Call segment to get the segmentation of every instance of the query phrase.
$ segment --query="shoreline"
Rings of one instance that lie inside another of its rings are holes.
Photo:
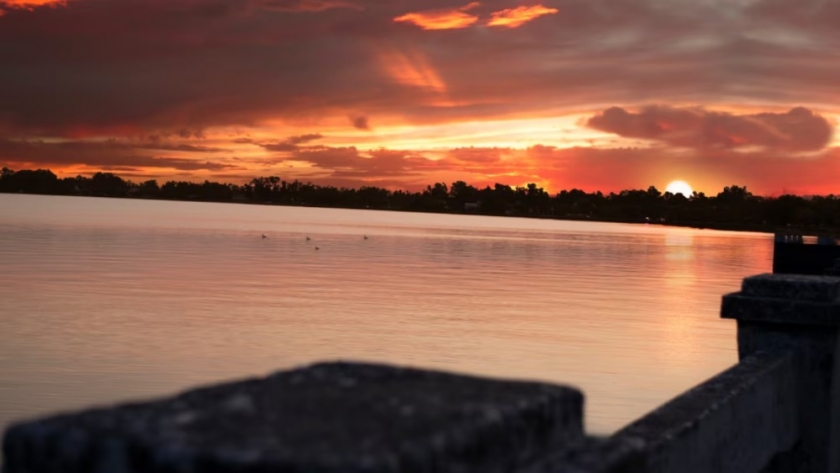
[[[573,216],[498,214],[447,210],[441,211],[343,206],[332,206],[305,204],[295,204],[268,202],[256,202],[229,200],[186,199],[159,198],[149,197],[72,195],[23,192],[0,192],[0,194],[17,195],[30,195],[83,198],[101,198],[122,200],[181,202],[213,204],[224,204],[270,206],[308,208],[381,211],[407,213],[416,213],[486,217],[517,218],[586,222],[609,223],[637,225],[649,225],[707,230],[766,234],[771,235],[783,229],[771,225],[717,222],[707,222],[663,221],[640,221],[636,219],[584,218]],[[834,232],[827,228],[799,227],[799,231],[807,235],[813,235]]]

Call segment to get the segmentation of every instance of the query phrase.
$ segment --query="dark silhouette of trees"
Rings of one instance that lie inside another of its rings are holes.
[[[807,198],[791,195],[769,198],[752,195],[745,187],[732,185],[713,196],[695,192],[691,197],[661,192],[652,185],[645,190],[633,189],[605,195],[600,192],[588,193],[578,189],[564,190],[552,195],[533,182],[523,187],[513,187],[500,183],[480,189],[459,180],[450,185],[440,182],[428,186],[421,192],[396,191],[370,186],[354,189],[323,186],[295,181],[287,182],[276,176],[258,177],[242,185],[206,181],[202,183],[171,181],[160,184],[154,180],[135,183],[111,173],[99,172],[90,177],[79,176],[60,179],[48,169],[13,171],[4,167],[0,173],[0,192],[65,195],[229,202],[432,212],[466,213],[641,223],[645,222],[727,229],[774,230],[780,227],[795,226],[802,230],[835,231],[840,228],[840,196],[831,195]]]
[[[96,172],[90,180],[90,195],[94,196],[111,197],[125,197],[129,190],[129,184],[118,176],[112,173],[108,173]]]
[[[146,198],[157,198],[160,194],[160,187],[156,180],[149,180],[139,184],[133,191],[133,195],[137,197]]]
[[[23,170],[15,172],[7,168],[3,168],[0,172],[0,192],[17,192],[39,194],[64,194],[64,189],[56,175],[49,170]]]

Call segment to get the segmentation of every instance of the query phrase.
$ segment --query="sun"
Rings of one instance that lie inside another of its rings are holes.
[[[692,187],[684,181],[680,180],[676,180],[669,183],[664,191],[674,194],[681,194],[687,198],[692,196],[693,191]]]

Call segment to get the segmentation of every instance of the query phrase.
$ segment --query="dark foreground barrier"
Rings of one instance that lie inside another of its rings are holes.
[[[607,438],[587,437],[582,429],[582,395],[574,389],[538,383],[512,382],[377,365],[345,363],[320,364],[256,379],[195,390],[168,399],[52,417],[11,426],[4,437],[5,473],[271,472],[298,473],[458,472],[588,473],[627,472],[840,472],[840,402],[840,396],[832,394],[840,308],[840,277],[771,274],[745,278],[741,292],[724,296],[721,316],[738,320],[739,364],[678,397]]]
[[[56,417],[12,427],[7,433],[4,446],[8,472],[241,472],[510,472],[543,452],[583,438],[582,419],[583,396],[575,389],[532,383],[495,381],[426,371],[365,364],[332,363],[277,373],[273,376],[190,391],[169,399]]]
[[[837,244],[837,240],[826,236],[818,237],[816,244],[810,243],[805,243],[802,235],[797,233],[793,234],[780,233],[775,235],[773,263],[773,273],[816,275],[836,274],[840,268],[836,263],[840,257],[840,245]]]

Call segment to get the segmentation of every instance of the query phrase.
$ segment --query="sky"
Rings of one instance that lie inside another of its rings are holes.
[[[245,182],[254,177],[272,175],[326,185],[417,190],[431,183],[462,180],[477,186],[534,182],[552,192],[566,189],[609,192],[685,180],[698,191],[714,194],[727,185],[744,185],[759,195],[840,193],[840,87],[840,0],[488,0],[476,2],[443,0],[0,0],[0,165],[14,169],[49,168],[62,177],[106,171],[131,179]]]

